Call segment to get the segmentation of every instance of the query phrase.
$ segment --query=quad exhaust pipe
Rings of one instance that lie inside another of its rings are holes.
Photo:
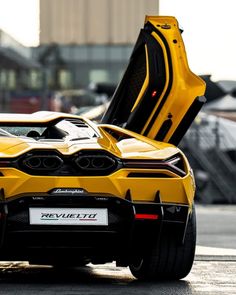
[[[70,169],[71,173],[77,175],[86,175],[87,172],[89,176],[92,174],[99,175],[100,172],[102,176],[105,175],[113,170],[117,168],[118,163],[116,159],[111,156],[104,154],[87,154],[83,153],[70,156],[72,157],[61,158],[60,155],[54,154],[37,154],[35,153],[26,155],[18,164],[28,173],[36,174],[37,175],[41,173],[45,175],[56,172],[59,175],[65,171],[66,169]]]
[[[54,155],[33,155],[35,156],[30,156],[23,161],[23,164],[28,168],[32,170],[55,170],[59,169],[62,165],[63,164],[63,160],[58,156]]]
[[[115,166],[115,160],[108,156],[104,155],[81,155],[83,156],[79,156],[75,161],[76,165],[82,170],[108,170],[113,167]]]

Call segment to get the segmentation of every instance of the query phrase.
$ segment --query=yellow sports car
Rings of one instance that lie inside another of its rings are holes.
[[[33,263],[60,265],[84,265],[90,262],[95,264],[116,261],[118,266],[128,266],[135,277],[142,279],[179,279],[185,277],[190,271],[194,258],[196,238],[194,199],[195,184],[193,175],[186,157],[176,146],[181,139],[204,102],[203,96],[205,88],[203,81],[189,70],[183,44],[177,22],[173,17],[147,17],[131,57],[130,63],[124,76],[103,119],[102,124],[96,125],[84,118],[69,114],[48,112],[39,112],[32,114],[0,114],[0,260],[28,260]]]

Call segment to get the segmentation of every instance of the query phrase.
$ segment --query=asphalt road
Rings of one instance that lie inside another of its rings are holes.
[[[206,206],[197,206],[196,210],[197,214],[197,228],[198,232],[197,239],[197,244],[202,246],[206,246],[228,248],[236,248],[236,206],[208,205]]]
[[[93,295],[100,294],[104,295],[109,294],[116,295],[120,294],[125,295],[143,295],[182,294],[208,294],[213,295],[236,294],[236,250],[231,250],[231,248],[236,248],[236,206],[197,206],[198,234],[198,248],[195,262],[192,271],[184,280],[173,282],[145,283],[139,282],[132,276],[127,268],[116,268],[114,264],[100,265],[95,267],[91,265],[80,269],[65,269],[60,271],[49,267],[28,266],[27,264],[12,263],[12,264],[2,263],[0,275],[0,295],[7,294],[44,294]]]

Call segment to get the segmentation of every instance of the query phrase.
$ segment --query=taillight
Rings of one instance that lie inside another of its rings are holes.
[[[10,167],[11,165],[11,161],[7,160],[0,160],[0,167]]]
[[[165,160],[148,160],[150,159],[135,160],[131,159],[127,160],[123,160],[123,167],[125,168],[154,169],[165,169],[170,171],[182,177],[184,177],[186,174],[182,157],[179,154],[175,156]]]
[[[166,163],[175,170],[179,172],[176,174],[179,174],[181,176],[185,176],[186,174],[184,164],[184,162],[181,156],[180,155],[176,155],[175,157],[169,159]]]

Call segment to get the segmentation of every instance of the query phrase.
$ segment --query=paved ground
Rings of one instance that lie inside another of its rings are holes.
[[[22,294],[26,295],[33,294],[42,294],[46,295],[53,294],[65,294],[72,295],[76,294],[85,295],[105,294],[120,295],[170,295],[175,294],[188,295],[192,294],[221,295],[236,294],[236,262],[212,261],[196,261],[190,275],[184,280],[173,282],[147,283],[139,282],[133,278],[127,268],[116,268],[112,263],[105,266],[87,267],[80,269],[68,270],[64,272],[57,272],[52,269],[42,269],[36,268],[26,269],[22,268],[9,270],[5,271],[1,276],[1,284],[0,295],[11,294]]]
[[[112,264],[95,266],[90,266],[80,269],[69,269],[62,271],[56,271],[50,267],[44,268],[34,267],[30,267],[26,264],[1,264],[2,270],[0,274],[0,294],[22,294],[26,295],[31,294],[68,294],[93,295],[97,294],[104,295],[109,294],[116,295],[120,294],[125,295],[146,295],[179,294],[183,295],[192,294],[220,295],[229,294],[236,294],[236,248],[236,225],[236,206],[197,206],[198,228],[198,244],[196,260],[191,273],[183,280],[175,282],[145,283],[139,282],[134,279],[127,268],[117,268]]]
[[[206,246],[228,248],[236,248],[236,206],[210,205],[205,206],[197,206],[196,210],[197,214],[197,225],[198,231],[197,244],[202,246]]]

